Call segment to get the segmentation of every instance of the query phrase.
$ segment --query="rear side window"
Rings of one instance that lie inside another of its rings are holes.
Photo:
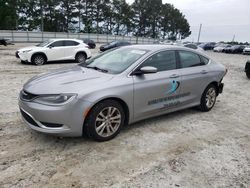
[[[203,56],[200,56],[202,64],[206,65],[207,64],[209,63],[209,59]]]
[[[79,45],[79,43],[75,41],[64,41],[64,46],[75,46]]]
[[[205,64],[201,62],[201,59],[199,55],[192,52],[184,51],[179,51],[180,60],[182,68],[185,68],[197,66],[203,65]]]
[[[156,54],[155,54],[147,59],[140,67],[149,66],[150,66],[154,67],[158,69],[158,73],[160,71],[164,71],[176,69],[176,60],[175,51],[163,51]]]

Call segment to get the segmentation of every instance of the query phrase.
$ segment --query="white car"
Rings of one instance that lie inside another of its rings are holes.
[[[243,51],[244,56],[245,55],[248,54],[250,54],[250,46],[246,46]]]
[[[225,44],[219,44],[221,45],[217,46],[212,50],[215,52],[224,52],[225,48],[230,47],[231,47],[231,45]]]
[[[88,50],[88,45],[83,42],[82,40],[72,39],[52,39],[45,41],[35,46],[32,46],[20,49],[16,52],[16,57],[21,59],[21,62],[24,63],[28,62],[37,65],[41,65],[49,61],[57,61],[70,60],[74,60],[79,63],[83,63],[87,59],[91,57],[91,53],[89,49]]]

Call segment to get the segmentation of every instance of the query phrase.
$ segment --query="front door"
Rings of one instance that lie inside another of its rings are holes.
[[[179,106],[178,97],[180,90],[180,83],[181,79],[179,69],[177,69],[176,56],[176,51],[162,51],[153,55],[143,62],[137,69],[138,71],[141,67],[150,66],[154,67],[158,69],[157,73],[146,74],[138,75],[133,75],[134,87],[134,119],[137,120],[163,113],[172,108]]]
[[[65,59],[65,48],[64,43],[61,39],[60,41],[55,41],[54,43],[50,44],[47,50],[46,49],[46,54],[48,58],[48,61],[52,61],[63,60]]]

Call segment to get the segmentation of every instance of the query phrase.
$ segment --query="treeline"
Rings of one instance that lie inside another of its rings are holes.
[[[218,43],[224,43],[232,45],[249,45],[249,43],[247,42],[239,42],[235,41],[227,42],[221,41]]]
[[[171,4],[162,4],[162,0],[136,0],[130,5],[124,0],[66,0],[62,1],[58,0],[0,0],[0,29],[29,30],[29,31],[36,30],[56,32],[81,32],[107,34],[126,35],[132,35],[140,37],[144,37],[176,39],[176,38],[181,39],[188,37],[191,33],[189,24],[184,15]]]

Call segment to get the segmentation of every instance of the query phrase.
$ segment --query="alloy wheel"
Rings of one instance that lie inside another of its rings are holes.
[[[78,54],[77,58],[77,62],[80,63],[84,63],[85,61],[85,56],[82,54]]]
[[[108,108],[104,108],[97,116],[95,122],[95,129],[97,134],[102,137],[108,137],[114,134],[119,129],[122,120],[121,113],[118,108],[114,107],[106,107]]]
[[[207,91],[206,96],[206,104],[207,108],[212,108],[216,100],[216,92],[214,87],[212,87]]]
[[[43,57],[41,56],[36,56],[34,60],[34,63],[37,65],[43,65],[45,61]]]

